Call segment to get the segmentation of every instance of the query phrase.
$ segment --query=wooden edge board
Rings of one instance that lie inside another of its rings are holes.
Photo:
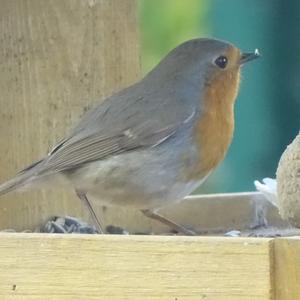
[[[207,199],[216,199],[223,198],[221,199],[228,198],[235,198],[248,201],[250,199],[255,199],[258,197],[262,199],[264,198],[264,195],[260,192],[254,192],[248,191],[250,192],[245,192],[229,193],[225,193],[205,194],[196,194],[185,197],[185,200]]]
[[[192,299],[219,300],[259,300],[272,299],[271,263],[272,239],[200,237],[166,236],[149,236],[81,235],[25,234],[1,233],[0,241],[0,299],[127,299],[133,300],[137,299],[188,300]]]
[[[280,238],[274,239],[274,283],[276,300],[296,300],[300,299],[300,237],[291,237],[287,238]]]

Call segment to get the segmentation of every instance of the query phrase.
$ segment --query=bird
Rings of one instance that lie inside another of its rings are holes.
[[[146,216],[159,221],[184,234],[194,234],[192,231],[160,215],[158,211],[161,207],[179,202],[201,185],[223,159],[232,140],[234,129],[234,106],[240,84],[241,66],[261,56],[256,48],[254,52],[243,52],[231,43],[213,38],[196,38],[182,43],[171,51],[147,74],[138,82],[108,97],[104,101],[87,111],[79,121],[59,143],[43,158],[21,171],[13,178],[0,185],[0,195],[16,190],[22,191],[27,188],[38,188],[49,182],[54,188],[58,185],[70,185],[88,208],[94,221],[100,232],[104,232],[103,225],[95,213],[89,198],[97,199],[102,205],[108,206],[131,207],[140,211]]]

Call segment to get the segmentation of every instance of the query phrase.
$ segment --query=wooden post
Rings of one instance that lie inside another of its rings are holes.
[[[0,180],[3,181],[13,176],[20,169],[44,156],[64,135],[73,122],[94,102],[99,101],[113,92],[136,81],[139,74],[139,57],[137,35],[136,2],[132,0],[52,0],[48,1],[32,0],[2,0],[0,12],[0,117]],[[30,192],[21,195],[11,194],[0,199],[0,229],[12,227],[18,230],[29,228],[33,229],[50,216],[60,214],[67,214],[86,218],[88,214],[74,194],[60,191]]]
[[[276,296],[275,299],[278,300],[289,300],[300,299],[300,280],[299,282],[300,274],[300,241],[299,237],[294,237],[292,238],[285,238],[275,239],[274,244],[274,284]]]

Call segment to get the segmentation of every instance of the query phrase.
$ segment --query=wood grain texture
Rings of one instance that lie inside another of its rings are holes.
[[[300,237],[293,237],[291,238],[283,238],[275,239],[274,244],[274,283],[276,295],[276,300],[295,300],[300,299]]]
[[[0,299],[9,299],[121,299],[192,300],[263,300],[272,299],[272,292],[270,276],[270,239],[175,237],[149,236],[103,236],[20,234],[5,234],[1,233],[0,241]]]
[[[115,91],[134,82],[138,78],[140,66],[139,59],[136,8],[135,0],[52,0],[48,1],[32,0],[2,0],[0,12],[0,108],[0,181],[10,178],[20,169],[44,156],[65,134],[67,130],[89,106]],[[51,191],[37,193],[28,193],[21,195],[9,195],[0,199],[0,228],[12,227],[16,229],[33,228],[52,215],[65,214],[88,218],[87,212],[73,193]]]
[[[255,192],[247,192],[243,193],[216,194],[204,195],[194,195],[186,197],[185,201],[165,207],[159,211],[164,216],[184,226],[202,234],[208,232],[209,234],[225,232],[235,229],[238,230],[244,230],[257,225],[257,215],[262,215],[262,210],[265,210],[265,215],[268,221],[269,226],[284,227],[289,226],[280,217],[276,208],[269,203],[261,193]],[[159,234],[169,232],[171,229],[158,222],[145,217],[139,211],[120,209],[108,208],[101,212],[102,219],[106,225],[111,224],[121,226],[131,233],[148,233],[153,232]]]

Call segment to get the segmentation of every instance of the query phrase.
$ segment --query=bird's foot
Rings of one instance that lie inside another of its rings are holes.
[[[88,209],[95,226],[96,226],[98,233],[103,234],[104,232],[104,228],[100,220],[96,214],[88,198],[87,197],[86,193],[83,192],[78,190],[75,190],[78,197],[84,204],[87,208]]]
[[[196,234],[194,231],[187,229],[184,227],[156,213],[151,210],[145,209],[147,210],[141,210],[142,213],[146,216],[150,218],[158,221],[166,225],[177,232],[180,233],[185,234],[183,235],[195,236]]]

